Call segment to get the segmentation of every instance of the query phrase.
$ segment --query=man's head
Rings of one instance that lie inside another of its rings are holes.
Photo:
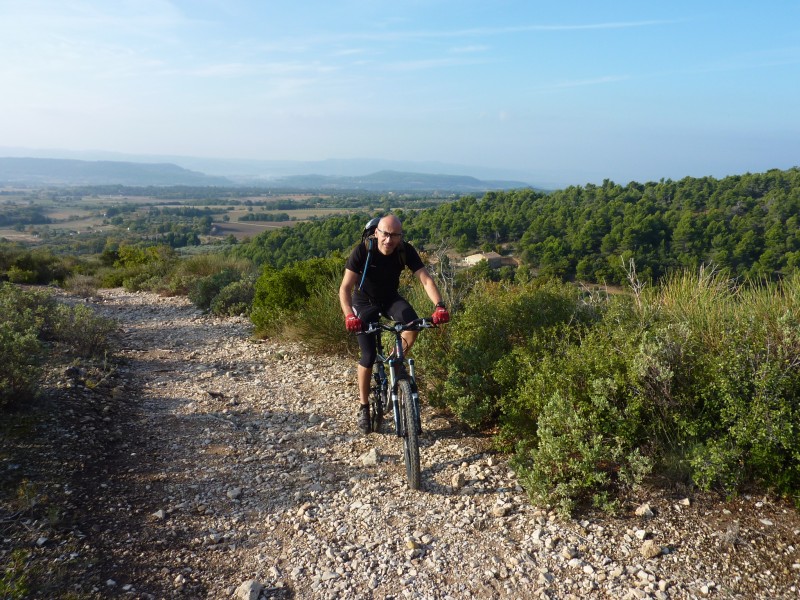
[[[399,219],[393,215],[387,215],[379,221],[376,231],[376,235],[378,243],[378,249],[381,254],[388,255],[392,254],[399,244],[402,243],[402,225]]]

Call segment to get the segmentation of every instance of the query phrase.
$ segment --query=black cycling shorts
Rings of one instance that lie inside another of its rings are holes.
[[[398,296],[386,302],[369,301],[364,302],[355,301],[353,305],[354,312],[361,320],[365,329],[368,324],[380,321],[380,315],[397,322],[407,323],[419,317],[413,308],[403,297]],[[368,368],[372,368],[377,356],[375,334],[367,335],[356,335],[361,352],[359,365]]]

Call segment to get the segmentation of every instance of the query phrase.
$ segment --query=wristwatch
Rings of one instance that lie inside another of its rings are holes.
[[[446,306],[444,302],[442,301],[438,301],[440,302],[436,303],[435,307],[440,308],[445,308],[446,310]]]

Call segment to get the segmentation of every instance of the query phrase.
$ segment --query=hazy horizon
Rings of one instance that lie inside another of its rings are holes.
[[[0,145],[58,151],[270,161],[321,161],[353,158],[465,165],[527,175],[526,181],[556,185],[595,183],[607,178],[620,183],[709,175],[717,177],[800,165],[800,120],[796,108],[800,54],[797,27],[800,5],[674,2],[657,5],[627,1],[607,5],[582,1],[565,6],[518,0],[496,3],[442,1],[403,3],[348,1],[333,3],[314,1],[283,5],[240,0],[159,0],[107,3],[96,0],[0,0],[0,54],[5,93],[0,96]]]

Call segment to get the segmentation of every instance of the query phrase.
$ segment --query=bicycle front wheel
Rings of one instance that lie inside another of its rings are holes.
[[[420,461],[418,433],[416,423],[414,402],[412,396],[412,390],[410,382],[405,378],[397,382],[398,401],[404,433],[403,438],[405,464],[408,486],[414,490],[419,490],[421,485],[420,476]]]

